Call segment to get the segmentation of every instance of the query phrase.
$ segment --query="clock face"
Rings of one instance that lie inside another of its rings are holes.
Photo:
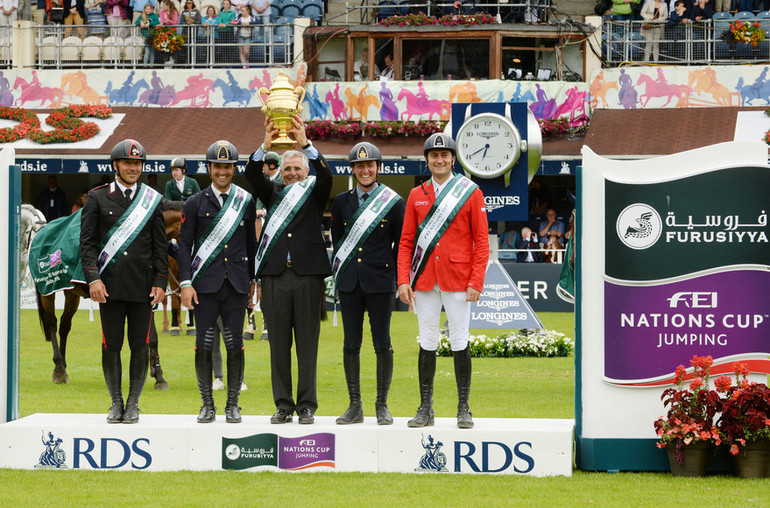
[[[469,172],[477,177],[491,179],[502,175],[512,168],[519,159],[521,148],[521,138],[515,126],[503,116],[491,113],[483,113],[469,118],[460,128],[457,135],[457,158],[461,165]]]

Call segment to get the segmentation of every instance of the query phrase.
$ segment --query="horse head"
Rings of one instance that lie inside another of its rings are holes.
[[[13,89],[15,89],[19,87],[20,86],[24,88],[26,88],[28,84],[23,78],[19,77],[18,76],[14,82]]]
[[[409,90],[405,88],[401,88],[401,89],[397,98],[397,100],[402,100],[406,97],[407,98],[414,97],[414,94]]]

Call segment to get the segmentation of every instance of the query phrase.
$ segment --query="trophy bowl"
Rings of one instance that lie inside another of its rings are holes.
[[[263,104],[262,112],[271,118],[279,133],[279,137],[271,142],[271,147],[275,149],[290,149],[295,147],[297,141],[288,137],[287,131],[292,128],[292,118],[303,110],[301,104],[305,95],[305,88],[298,86],[294,89],[286,76],[281,71],[268,91],[265,87],[259,88],[258,95]]]

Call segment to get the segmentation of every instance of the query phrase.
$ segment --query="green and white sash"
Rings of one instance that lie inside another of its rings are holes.
[[[191,265],[193,283],[202,274],[203,274],[231,238],[242,220],[248,204],[252,198],[250,194],[235,184],[231,184],[227,200],[223,205],[219,212],[203,233],[201,237],[197,240]]]
[[[120,256],[137,237],[149,220],[161,200],[160,194],[146,185],[140,185],[136,195],[128,209],[124,212],[105,237],[97,263],[100,275],[106,274],[112,267]]]
[[[380,183],[369,197],[356,211],[350,220],[343,236],[335,247],[333,262],[333,274],[335,285],[339,274],[343,272],[353,258],[359,247],[364,244],[371,234],[399,199],[399,195],[395,191]]]
[[[436,200],[415,233],[415,241],[414,252],[410,268],[410,283],[413,287],[423,270],[434,247],[464,204],[478,186],[466,177],[458,174],[454,174]]]
[[[257,251],[256,272],[258,276],[267,258],[278,239],[308,198],[314,187],[316,180],[316,176],[310,176],[304,180],[286,186],[275,201],[268,214],[268,220],[263,233],[262,239]]]

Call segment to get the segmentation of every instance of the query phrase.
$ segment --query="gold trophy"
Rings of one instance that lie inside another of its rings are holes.
[[[258,95],[263,104],[262,112],[273,120],[274,124],[279,131],[279,137],[271,142],[271,147],[277,149],[290,149],[295,147],[296,141],[288,137],[287,130],[292,128],[292,120],[296,113],[301,113],[303,109],[301,105],[305,95],[305,89],[299,86],[292,88],[288,78],[281,70],[269,90],[264,87],[259,88]],[[264,99],[263,95],[268,95]]]

